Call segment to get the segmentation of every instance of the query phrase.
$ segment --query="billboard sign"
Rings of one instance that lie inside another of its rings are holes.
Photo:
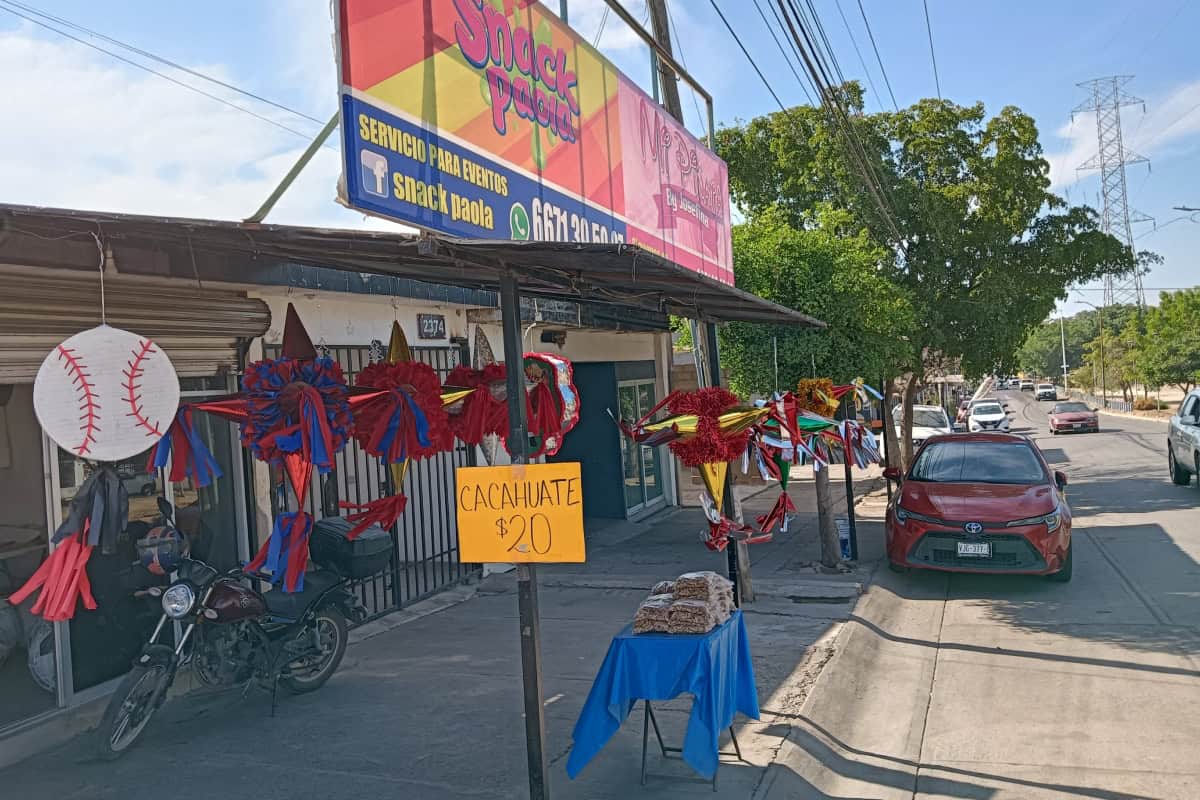
[[[339,0],[337,13],[345,203],[350,207],[451,236],[467,238],[637,244],[687,268],[732,285],[728,175],[725,164],[545,6],[533,0]]]

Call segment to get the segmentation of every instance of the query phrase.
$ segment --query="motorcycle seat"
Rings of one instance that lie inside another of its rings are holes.
[[[265,593],[264,597],[268,610],[272,615],[291,621],[298,619],[312,603],[316,602],[323,593],[343,579],[338,574],[329,570],[318,570],[305,573],[303,590],[296,592],[288,593],[277,587]]]

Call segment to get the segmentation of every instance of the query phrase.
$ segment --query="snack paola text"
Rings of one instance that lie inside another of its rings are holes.
[[[507,113],[511,107],[519,117],[534,121],[567,142],[575,142],[578,136],[580,107],[573,90],[577,83],[577,74],[567,69],[567,50],[535,42],[531,31],[523,27],[514,27],[506,16],[480,0],[452,0],[460,20],[454,24],[456,40],[463,55],[470,64],[485,71],[492,107],[492,119],[495,130],[503,136],[507,131]],[[511,77],[513,67],[525,79]]]

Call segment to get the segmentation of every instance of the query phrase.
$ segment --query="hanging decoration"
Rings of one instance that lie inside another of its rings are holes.
[[[35,378],[33,396],[36,417],[47,435],[65,450],[90,461],[119,462],[144,451],[164,434],[176,413],[180,395],[178,377],[167,355],[150,338],[104,324],[75,334],[56,346],[45,358]]]
[[[445,387],[466,391],[465,397],[448,407],[450,426],[455,436],[467,445],[482,445],[488,436],[505,437],[508,431],[508,420],[505,364],[489,364],[480,370],[460,364],[450,372],[445,381]]]
[[[109,464],[98,464],[92,473],[77,490],[68,507],[66,516],[52,538],[54,549],[30,579],[7,599],[12,605],[19,605],[36,590],[41,591],[30,611],[50,622],[70,620],[80,601],[88,611],[97,609],[86,567],[93,550],[98,546],[105,555],[117,553],[117,539],[127,523],[128,513],[128,497],[122,481],[115,468]]]
[[[293,306],[289,303],[284,328],[281,358],[260,360],[247,366],[242,382],[247,417],[242,424],[242,442],[258,459],[282,468],[291,485],[297,508],[303,509],[314,468],[323,474],[333,468],[335,455],[347,442],[351,422],[347,388],[340,366],[329,357],[319,357]],[[306,511],[279,514],[269,538],[245,569],[259,573],[288,592],[302,591],[308,556],[308,538],[313,519]]]
[[[392,527],[403,513],[408,501],[403,488],[408,466],[412,460],[424,458],[453,449],[453,436],[440,385],[432,367],[412,359],[411,351],[398,321],[393,323],[388,350],[383,360],[370,364],[359,373],[355,383],[361,388],[385,390],[380,396],[362,403],[355,413],[355,438],[366,452],[382,459],[389,469],[390,492],[385,496],[360,504],[340,502],[339,507],[353,512],[346,517],[354,524],[346,537],[353,539],[375,523],[386,529]]]
[[[549,353],[526,353],[524,357],[524,369],[526,380],[531,386],[527,394],[527,416],[532,444],[530,456],[534,458],[543,455],[555,455],[561,447],[566,434],[575,427],[579,419],[579,401],[578,392],[573,382],[573,370],[570,362],[560,356]]]
[[[721,551],[732,541],[755,543],[769,541],[770,536],[726,517],[723,512],[724,488],[729,462],[742,460],[750,443],[753,427],[768,415],[769,409],[743,407],[734,393],[721,387],[709,387],[688,392],[672,392],[636,422],[617,421],[622,432],[634,441],[646,446],[667,445],[685,466],[696,468],[705,486],[700,498],[709,526],[701,538],[710,550]],[[665,406],[670,416],[657,422],[651,421]]]
[[[795,392],[777,394],[761,406],[769,411],[768,419],[756,426],[753,451],[762,478],[780,480],[781,492],[774,507],[756,520],[761,531],[771,531],[777,525],[786,532],[788,515],[796,509],[786,490],[792,464],[810,463],[815,471],[848,460],[861,468],[881,460],[875,438],[865,426],[855,420],[834,420],[822,415],[836,413],[841,398],[852,392],[857,405],[879,394],[859,380],[847,385],[835,386],[827,379],[807,379],[800,381]]]
[[[105,554],[113,554],[128,517],[128,496],[113,463],[128,459],[155,444],[169,427],[179,405],[180,385],[168,356],[150,338],[103,324],[73,335],[55,347],[44,360],[35,379],[33,394],[35,413],[45,433],[60,447],[91,463],[90,473],[70,502],[65,519],[52,536],[53,550],[31,578],[8,601],[17,606],[36,591],[40,592],[31,612],[51,622],[72,619],[80,602],[88,610],[97,608],[86,567],[96,546]]]

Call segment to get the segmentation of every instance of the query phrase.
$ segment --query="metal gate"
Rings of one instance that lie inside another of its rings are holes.
[[[455,468],[475,465],[475,449],[456,440],[453,451],[410,463],[404,483],[404,495],[409,499],[404,513],[391,531],[394,545],[392,561],[383,573],[356,582],[356,591],[372,619],[417,601],[479,573],[481,565],[460,563],[458,555],[458,540],[455,519]],[[361,504],[388,494],[389,475],[379,459],[365,453],[353,438],[336,457],[336,468],[325,476],[314,475],[306,506],[316,519],[339,515],[338,500]],[[429,364],[443,381],[464,355],[459,348],[431,347],[411,347],[414,359]],[[331,346],[323,349],[341,365],[347,380],[352,386],[357,373],[370,362],[370,346]],[[278,357],[278,346],[264,347],[268,358]],[[273,506],[280,501],[273,492]]]

